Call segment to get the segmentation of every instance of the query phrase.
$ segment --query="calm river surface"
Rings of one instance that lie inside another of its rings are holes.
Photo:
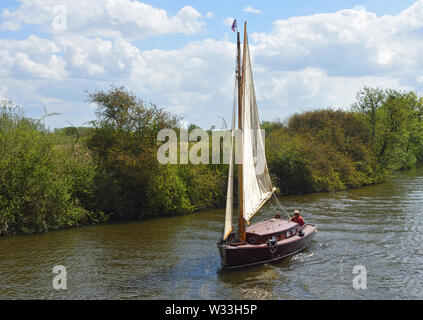
[[[282,204],[291,211],[297,208],[301,208],[306,221],[318,225],[319,231],[311,244],[305,251],[276,264],[269,264],[239,271],[219,273],[220,259],[215,243],[221,235],[224,217],[222,209],[168,218],[161,218],[145,221],[83,227],[33,236],[0,237],[0,299],[407,299],[423,299],[423,166],[409,171],[397,173],[395,178],[383,184],[348,191],[285,197],[281,198]],[[53,275],[52,270],[55,265],[62,265],[67,267],[67,290],[55,291],[52,286]],[[357,290],[353,289],[353,269],[354,265],[364,265],[367,271],[367,290]],[[254,219],[273,216],[269,210]]]

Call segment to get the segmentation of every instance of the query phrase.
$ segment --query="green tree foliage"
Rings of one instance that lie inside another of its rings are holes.
[[[224,176],[212,166],[196,165],[161,165],[157,159],[157,136],[160,129],[171,128],[178,132],[179,118],[159,108],[153,104],[146,104],[131,92],[122,87],[118,88],[113,87],[108,91],[99,90],[89,95],[88,101],[97,105],[97,119],[92,122],[94,129],[86,141],[88,147],[93,153],[102,173],[96,180],[97,188],[97,207],[116,218],[135,218],[177,214],[215,206],[220,203],[223,194]],[[197,127],[192,125],[191,130]]]
[[[97,204],[102,210],[116,218],[121,217],[141,217],[150,214],[152,200],[147,196],[151,195],[150,190],[160,190],[170,195],[178,192],[178,183],[172,184],[165,184],[162,189],[151,184],[165,182],[159,179],[159,164],[156,158],[156,138],[160,129],[176,127],[178,119],[152,104],[147,105],[133,94],[122,87],[118,88],[113,87],[108,91],[99,90],[88,95],[88,101],[97,105],[96,115],[97,119],[92,122],[94,129],[91,135],[87,138],[86,143],[88,147],[93,153],[102,173],[97,178]],[[180,209],[176,203],[172,203],[166,206],[167,212],[176,212]],[[184,201],[176,200],[181,206]]]
[[[284,193],[301,193],[327,191],[358,187],[358,186],[377,182],[379,177],[375,172],[375,162],[368,145],[370,138],[370,133],[365,122],[361,116],[356,113],[337,110],[324,109],[322,110],[312,111],[292,116],[285,127],[273,131],[268,137],[266,144],[270,171],[274,174],[279,188]]]
[[[73,226],[82,223],[96,222],[103,219],[101,213],[94,214],[85,209],[81,202],[87,201],[93,190],[92,180],[95,175],[95,165],[83,154],[87,151],[82,148],[77,152],[61,146],[58,142],[68,144],[65,137],[49,134],[39,122],[30,120],[25,118],[21,109],[8,102],[1,102],[0,111],[0,233],[8,234],[21,233],[31,233]]]
[[[408,168],[423,159],[423,99],[412,92],[403,92],[366,87],[357,93],[357,98],[350,111],[323,109],[294,115],[284,124],[264,123],[264,128],[270,128],[266,143],[269,166],[278,186],[283,193],[302,193],[337,190],[380,182],[393,171]]]
[[[198,210],[211,208],[222,207],[225,205],[226,198],[227,178],[227,171],[223,171],[217,164],[216,166],[199,164],[200,165],[187,164],[189,165],[180,165],[178,168],[178,174],[185,183],[188,198],[194,210]],[[220,167],[224,167],[221,164]]]
[[[366,110],[370,109],[368,101],[362,99],[353,106],[353,110],[357,110],[365,119],[372,129],[372,135],[371,144],[377,160],[382,170],[389,171],[408,168],[422,158],[423,135],[422,116],[423,101],[413,92],[400,92],[389,89],[385,90],[379,89],[366,88],[367,95],[374,97],[373,104],[378,106],[374,111],[374,116],[368,118],[368,113]],[[356,105],[361,105],[360,109]]]
[[[353,104],[352,109],[362,114],[365,118],[370,128],[372,138],[375,137],[376,130],[377,116],[377,112],[383,103],[385,97],[385,93],[382,89],[376,88],[365,87],[357,93],[356,98],[356,102]]]

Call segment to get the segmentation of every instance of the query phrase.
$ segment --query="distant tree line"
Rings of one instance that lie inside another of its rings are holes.
[[[167,112],[153,104],[147,104],[123,87],[112,87],[109,91],[98,90],[89,94],[87,101],[97,105],[96,118],[89,127],[70,127],[48,131],[40,121],[26,118],[22,110],[11,102],[0,102],[0,234],[32,233],[106,221],[110,219],[132,219],[179,214],[224,206],[226,197],[227,165],[206,164],[162,165],[157,162],[157,133],[164,128],[172,128],[178,132],[180,118]],[[347,189],[380,182],[395,170],[406,169],[423,160],[423,100],[414,93],[366,87],[357,94],[356,102],[346,110],[323,109],[296,114],[285,121],[262,122],[262,126],[266,131],[266,151],[269,168],[275,184],[283,195]],[[193,124],[188,130],[199,128]]]

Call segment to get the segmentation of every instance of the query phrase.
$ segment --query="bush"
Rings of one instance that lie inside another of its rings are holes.
[[[59,150],[53,146],[56,138],[50,134],[37,122],[24,118],[22,110],[10,103],[3,102],[0,111],[0,147],[2,151],[0,155],[0,232],[7,234],[22,233],[30,233],[62,228],[90,222],[92,214],[79,203],[79,197],[85,193],[91,193],[94,187],[90,182],[94,173],[94,166],[87,160],[81,165],[80,159],[70,150]],[[77,171],[85,173],[78,176]]]
[[[370,141],[370,131],[363,118],[357,113],[339,110],[323,109],[294,115],[290,118],[287,125],[273,130],[268,137],[266,142],[269,167],[271,172],[275,177],[276,184],[282,193],[289,194],[297,194],[315,192],[340,190],[348,188],[355,188],[362,185],[374,183],[379,181],[378,170]]]

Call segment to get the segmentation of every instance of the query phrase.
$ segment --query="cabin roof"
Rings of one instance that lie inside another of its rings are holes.
[[[246,228],[246,233],[254,234],[260,236],[271,234],[284,232],[288,230],[297,226],[297,223],[285,220],[279,219],[271,219],[269,220],[263,221],[250,226]]]

